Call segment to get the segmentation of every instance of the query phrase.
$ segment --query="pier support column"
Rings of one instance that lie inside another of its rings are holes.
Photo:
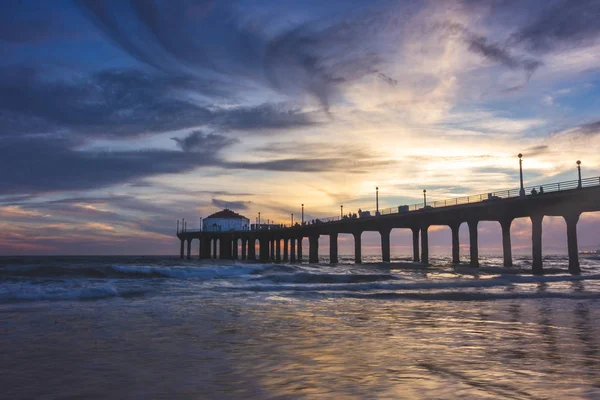
[[[420,230],[421,234],[421,263],[425,264],[429,264],[428,255],[429,257],[428,246],[428,226],[422,226]]]
[[[276,238],[274,242],[275,246],[275,261],[278,263],[282,262],[281,261],[281,240],[278,238],[277,240]]]
[[[413,262],[418,262],[420,261],[419,248],[419,229],[417,228],[411,228],[412,233],[413,245]]]
[[[254,261],[256,260],[256,240],[255,238],[251,238],[248,242],[248,259]]]
[[[238,258],[238,239],[236,238],[235,237],[232,241],[232,259],[237,260]]]
[[[568,245],[569,265],[568,269],[571,274],[576,275],[581,275],[581,270],[579,262],[578,251],[577,229],[577,225],[580,215],[581,214],[571,214],[563,216],[567,225],[567,237]]]
[[[191,259],[191,244],[192,240],[190,239],[188,239],[187,242],[187,259]]]
[[[269,259],[273,261],[275,260],[275,241],[274,239],[270,239],[270,255]]]
[[[184,246],[185,240],[181,239],[180,242],[180,258],[183,259],[184,257]]]
[[[223,260],[229,258],[230,258],[231,252],[231,241],[222,237],[219,240],[219,259]]]
[[[381,236],[381,245],[382,257],[382,261],[385,262],[389,263],[391,261],[390,242],[390,237],[391,229],[380,230],[379,232]]]
[[[209,237],[203,237],[202,240],[202,258],[205,259],[211,258],[211,241]]]
[[[309,263],[314,264],[314,263],[318,263],[319,259],[318,258],[318,250],[319,242],[318,244],[319,235],[313,235],[309,237]]]
[[[268,262],[269,258],[269,250],[270,244],[268,239],[266,238],[260,238],[259,241],[259,258],[260,262]]]
[[[338,263],[338,233],[332,233],[329,235],[330,241],[330,264],[334,264]]]
[[[452,263],[456,265],[456,264],[460,264],[460,246],[459,235],[460,223],[458,223],[450,225],[450,227],[452,235]]]
[[[501,226],[502,230],[503,252],[504,264],[505,267],[513,267],[512,256],[512,250],[510,230],[513,219],[511,218],[507,218],[500,221]]]
[[[212,257],[213,259],[217,259],[217,239],[215,238],[213,238],[213,248]]]
[[[543,275],[542,248],[542,230],[543,214],[536,214],[531,216],[532,228],[532,257],[533,255],[532,270],[533,274],[538,275]]]
[[[198,249],[198,259],[202,259],[202,251],[203,247],[202,238],[199,238]]]
[[[296,261],[296,247],[295,249],[296,239],[294,238],[290,238],[290,261],[291,263],[295,263]]]
[[[302,254],[302,245],[303,239],[304,238],[300,237],[297,239],[298,243],[297,256],[297,260],[298,262],[302,262],[303,255]]]
[[[247,239],[243,239],[242,237],[241,242],[241,260],[243,261],[247,259]]]
[[[478,221],[474,220],[470,220],[472,221],[468,221],[469,232],[470,242],[470,267],[479,267],[478,250]]]
[[[354,239],[355,260],[355,264],[359,264],[362,263],[361,248],[361,238],[362,232],[355,232],[353,233]]]
[[[289,241],[286,237],[284,240],[283,238],[283,260],[284,262],[288,261],[288,249]]]

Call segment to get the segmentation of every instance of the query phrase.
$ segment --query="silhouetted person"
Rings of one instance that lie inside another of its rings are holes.
[[[541,186],[540,185],[539,194],[543,194],[544,193],[543,186]]]
[[[532,196],[533,195],[537,195],[537,191],[534,187],[531,191]]]

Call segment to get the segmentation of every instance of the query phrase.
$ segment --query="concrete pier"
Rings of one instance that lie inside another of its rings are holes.
[[[470,246],[470,267],[479,267],[478,236],[478,225],[479,221],[475,220],[471,220],[467,222],[469,230]]]
[[[390,262],[391,260],[390,243],[390,237],[391,229],[384,229],[379,231],[381,238],[382,261],[385,262]]]
[[[532,270],[533,274],[538,275],[543,275],[542,246],[542,230],[543,214],[534,214],[530,217],[532,225],[532,255],[533,259],[532,264]]]
[[[336,233],[332,233],[329,235],[330,241],[330,264],[334,264],[338,263],[338,234]]]
[[[580,215],[577,213],[573,213],[563,217],[567,225],[567,237],[568,247],[569,265],[568,269],[571,274],[578,275],[581,273],[578,251],[577,230],[577,225]]]
[[[318,242],[319,236],[317,235],[312,235],[310,236],[309,237],[309,263],[319,263],[318,248],[319,243]]]
[[[362,263],[361,246],[361,238],[362,232],[355,232],[353,233],[354,239],[355,259],[355,263],[358,264]]]
[[[291,263],[295,263],[296,261],[296,248],[295,243],[296,245],[296,240],[293,238],[291,238],[290,241],[290,261]]]
[[[452,238],[452,263],[460,263],[459,227],[464,223],[468,224],[470,243],[470,266],[479,266],[478,232],[477,228],[480,221],[493,221],[499,223],[502,230],[503,266],[512,267],[511,226],[515,218],[530,218],[532,229],[532,272],[539,275],[544,272],[542,258],[542,224],[544,216],[557,216],[565,219],[569,257],[568,271],[572,274],[581,274],[578,251],[577,224],[582,213],[600,211],[600,178],[594,178],[594,185],[590,186],[592,181],[586,181],[578,188],[567,182],[567,186],[549,185],[550,191],[533,195],[511,195],[513,190],[483,195],[470,202],[473,197],[464,202],[435,202],[432,207],[421,207],[408,211],[404,208],[394,212],[369,217],[343,218],[287,227],[238,231],[177,231],[180,242],[180,258],[190,258],[192,241],[198,240],[199,258],[219,258],[224,259],[239,258],[238,244],[241,243],[241,259],[256,260],[258,251],[258,259],[262,262],[273,260],[277,262],[302,262],[302,238],[309,238],[309,261],[316,264],[319,260],[318,240],[320,235],[329,235],[329,258],[331,263],[339,263],[339,234],[352,234],[354,239],[354,259],[356,263],[362,263],[361,236],[364,231],[379,232],[381,241],[381,253],[383,262],[391,262],[391,229],[412,229],[413,261],[429,264],[428,230],[429,226],[450,226]],[[280,255],[283,242],[283,261]]]
[[[510,218],[505,218],[500,221],[502,231],[503,253],[503,263],[505,267],[509,267],[513,266],[512,255],[511,239],[510,230],[513,220]]]
[[[412,232],[413,254],[413,262],[420,262],[419,243],[419,239],[420,229],[415,227],[411,228]]]
[[[429,226],[425,225],[420,228],[421,234],[421,263],[425,264],[429,264],[429,256],[428,235],[428,230]]]
[[[452,263],[455,264],[459,264],[460,262],[460,249],[459,234],[460,224],[452,224],[450,226],[452,237]]]

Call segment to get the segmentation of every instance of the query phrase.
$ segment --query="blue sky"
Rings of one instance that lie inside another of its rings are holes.
[[[582,159],[584,176],[600,176],[600,67],[600,2],[590,0],[518,1],[514,0],[382,1],[331,1],[83,0],[29,1],[5,0],[0,5],[0,151],[3,167],[0,172],[0,254],[161,254],[176,252],[175,221],[182,218],[195,222],[226,204],[253,220],[257,213],[282,224],[305,203],[308,218],[337,215],[341,203],[347,212],[374,208],[374,187],[379,186],[382,208],[418,202],[424,188],[432,200],[519,186],[517,153],[523,152],[526,185],[576,178],[575,160]],[[564,250],[562,221],[547,220],[545,245],[556,252]],[[513,242],[520,248],[528,248],[528,221],[519,221]],[[597,216],[587,216],[582,236],[593,246]],[[497,250],[500,242],[493,235],[480,241],[483,252]],[[376,247],[377,238],[366,239],[366,246]],[[398,239],[397,252],[403,252],[403,239]],[[447,238],[439,233],[440,250]]]

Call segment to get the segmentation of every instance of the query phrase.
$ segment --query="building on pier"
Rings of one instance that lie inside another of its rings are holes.
[[[250,223],[249,219],[233,211],[226,208],[226,209],[220,211],[209,216],[203,220],[203,231],[211,232],[232,231],[247,231],[250,227]]]

